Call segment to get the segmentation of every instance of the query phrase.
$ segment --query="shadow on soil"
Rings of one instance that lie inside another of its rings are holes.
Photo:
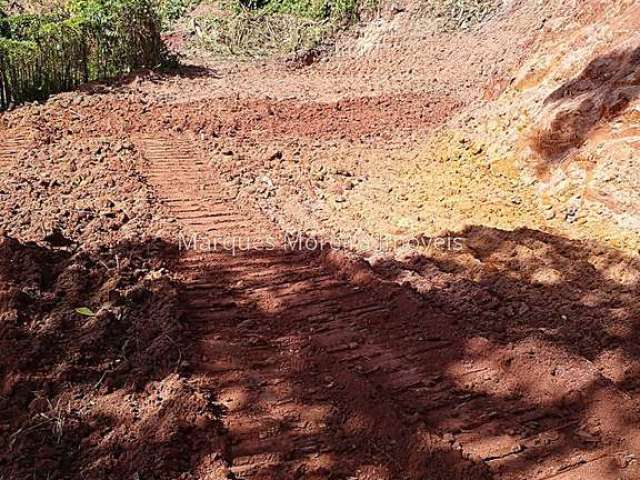
[[[463,251],[369,264],[331,252],[259,251],[214,254],[207,270],[190,272],[192,286],[177,287],[157,270],[177,257],[175,246],[158,243],[120,245],[113,250],[79,254],[4,239],[0,247],[0,288],[2,364],[0,470],[11,478],[168,478],[213,478],[226,462],[261,459],[258,474],[248,462],[245,474],[255,479],[328,478],[492,479],[498,471],[507,478],[543,478],[549,465],[569,471],[597,460],[621,478],[628,478],[601,452],[616,439],[616,451],[625,452],[637,423],[630,400],[640,388],[637,368],[640,349],[637,336],[639,264],[614,251],[530,230],[506,232],[477,226],[460,233],[467,244]],[[97,315],[83,318],[74,309],[90,305]],[[231,431],[222,429],[221,416]]]
[[[177,64],[176,66],[164,68],[156,70],[144,69],[136,71],[128,75],[108,80],[93,81],[80,86],[77,90],[87,93],[96,95],[103,94],[109,94],[127,89],[132,85],[140,81],[147,81],[158,84],[172,77],[191,79],[204,78],[212,78],[217,79],[221,78],[219,73],[214,69],[197,65]]]
[[[130,478],[139,472],[163,471],[166,478],[176,478],[174,473],[190,470],[189,456],[193,449],[224,452],[217,410],[211,393],[187,382],[183,374],[188,334],[177,312],[178,290],[162,269],[177,255],[174,247],[157,240],[121,243],[112,248],[104,247],[89,251],[74,251],[72,247],[60,248],[52,245],[71,244],[49,236],[50,244],[22,243],[10,238],[0,238],[0,347],[2,351],[0,366],[0,479],[75,479]]]
[[[533,140],[533,147],[546,163],[556,163],[564,159],[571,150],[580,147],[587,141],[594,130],[603,121],[610,122],[624,113],[631,102],[640,95],[640,47],[621,51],[617,50],[593,60],[578,77],[566,83],[553,92],[544,102],[544,106],[550,110],[550,114],[553,118],[548,127],[539,132]]]

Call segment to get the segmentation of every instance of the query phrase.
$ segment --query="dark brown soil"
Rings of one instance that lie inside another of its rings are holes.
[[[137,156],[131,144],[101,140],[74,143],[56,142],[19,153],[1,180],[3,237],[0,241],[0,346],[2,350],[0,406],[1,475],[5,479],[50,478],[128,478],[141,473],[167,479],[192,471],[191,456],[209,452],[208,466],[215,472],[227,449],[214,392],[200,386],[190,374],[188,359],[190,333],[179,311],[179,289],[168,272],[177,255],[176,246],[162,238],[177,229],[163,220],[150,192],[135,170]],[[80,315],[79,309],[91,310]]]

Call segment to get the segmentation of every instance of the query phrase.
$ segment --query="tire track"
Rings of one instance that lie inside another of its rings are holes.
[[[406,471],[415,436],[427,431],[432,443],[423,455],[432,455],[435,448],[451,453],[466,473],[461,477],[452,470],[447,478],[497,478],[513,480],[578,479],[588,470],[603,479],[616,478],[606,446],[597,441],[584,445],[572,435],[581,420],[579,413],[529,403],[512,392],[498,392],[501,372],[481,358],[471,361],[464,340],[445,316],[429,310],[423,302],[395,284],[352,282],[320,252],[288,249],[273,226],[235,198],[233,188],[218,178],[192,143],[147,139],[138,142],[149,164],[148,181],[188,234],[204,239],[213,233],[227,239],[253,238],[251,249],[217,248],[185,252],[178,269],[184,285],[184,315],[200,339],[195,368],[215,382],[231,441],[232,472],[245,478],[293,478],[311,472],[331,472],[341,468],[352,475],[365,456],[390,465],[397,473]],[[353,420],[359,430],[356,435],[344,426]]]
[[[210,171],[189,144],[146,140],[139,143],[150,164],[150,182],[188,232],[204,237],[213,232],[223,232],[226,238],[253,238],[257,240],[250,251],[231,253],[227,250],[186,253],[179,268],[185,284],[185,313],[197,327],[203,339],[203,350],[200,367],[217,381],[221,401],[226,407],[226,423],[232,442],[233,472],[251,479],[267,472],[272,474],[320,469],[331,464],[329,455],[338,443],[327,424],[336,408],[333,403],[316,395],[306,399],[305,385],[319,383],[315,377],[318,367],[300,352],[309,346],[302,336],[284,331],[283,324],[304,327],[314,315],[317,321],[327,321],[336,313],[358,312],[363,309],[373,312],[378,308],[374,299],[360,289],[335,278],[319,261],[317,253],[289,250],[276,237],[270,224],[254,215],[249,215],[230,200],[233,196]],[[199,187],[203,182],[215,186],[215,190]],[[263,237],[266,231],[271,237],[268,244]],[[291,380],[301,378],[300,385]]]

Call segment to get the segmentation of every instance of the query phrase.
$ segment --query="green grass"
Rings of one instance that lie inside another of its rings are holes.
[[[220,55],[237,55],[247,57],[264,57],[287,54],[315,48],[329,40],[334,33],[359,21],[363,13],[373,11],[377,5],[377,0],[240,0],[222,0],[217,2],[217,11],[222,13],[192,19],[197,26],[196,45]]]
[[[335,33],[348,27],[366,17],[375,16],[382,0],[203,0],[217,5],[216,14],[192,19],[192,25],[196,25],[196,45],[220,55],[228,54],[249,57],[264,57],[287,54],[312,49],[329,41]],[[423,0],[421,8],[423,15],[437,18],[441,29],[445,31],[467,30],[492,16],[503,0]],[[167,0],[182,2],[198,0]]]
[[[199,4],[201,3],[201,0],[162,0],[160,3],[160,14],[162,21],[163,29],[169,29],[179,20]]]
[[[243,6],[249,10],[260,11],[266,14],[287,14],[318,21],[325,20],[354,20],[358,18],[359,0],[248,0],[243,0],[247,3]]]
[[[288,14],[257,12],[241,12],[224,18],[219,17],[206,19],[204,25],[204,34],[199,37],[198,45],[208,50],[221,55],[229,54],[247,57],[265,57],[279,53],[287,53],[316,47],[326,38],[331,27],[328,23],[313,20]]]

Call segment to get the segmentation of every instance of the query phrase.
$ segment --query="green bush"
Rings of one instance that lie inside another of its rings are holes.
[[[330,43],[330,39],[335,33],[359,20],[361,15],[374,16],[379,4],[379,0],[220,0],[227,14],[196,18],[192,23],[197,26],[197,41],[199,45],[216,54],[229,54],[247,57],[266,57],[274,55],[284,55],[324,48]]]
[[[19,15],[0,20],[4,34],[0,42],[0,108],[5,109],[10,105],[26,101],[43,99],[53,93],[70,89],[84,82],[108,78],[129,72],[137,68],[156,66],[161,59],[162,47],[157,6],[153,0],[71,0],[67,12],[53,15]]]
[[[160,15],[162,20],[163,28],[170,28],[175,22],[181,18],[188,12],[197,6],[202,0],[161,0],[160,5]]]
[[[289,14],[304,18],[320,21],[321,20],[353,20],[357,19],[362,2],[359,0],[240,0],[239,5],[245,9],[254,10],[259,10],[268,14]]]
[[[2,19],[4,37],[16,40],[32,40],[45,25],[62,21],[65,19],[62,15],[45,15],[25,14],[23,15],[16,15]]]
[[[107,78],[131,71],[135,68],[156,66],[160,58],[162,44],[160,40],[160,24],[158,4],[152,0],[74,0],[69,3],[72,16],[82,24],[88,39],[90,55],[88,59],[90,76],[94,78]]]
[[[242,12],[223,18],[209,18],[201,25],[207,33],[200,38],[200,45],[217,54],[231,54],[249,57],[265,57],[277,52],[286,53],[312,48],[318,45],[326,35],[330,27],[327,23],[303,18],[294,15],[282,14],[268,14],[260,11],[256,12]]]
[[[37,62],[39,50],[38,46],[33,42],[15,41],[2,38],[0,41],[0,107],[6,108],[11,101],[19,102],[31,98],[37,97],[37,92],[38,88],[34,77],[37,75]]]
[[[69,89],[89,79],[87,68],[87,48],[83,30],[78,22],[72,19],[59,22],[36,25],[31,22],[13,22],[23,28],[9,31],[13,38],[0,40],[0,108],[6,108],[12,103],[16,104],[21,102],[46,98],[51,93]]]

